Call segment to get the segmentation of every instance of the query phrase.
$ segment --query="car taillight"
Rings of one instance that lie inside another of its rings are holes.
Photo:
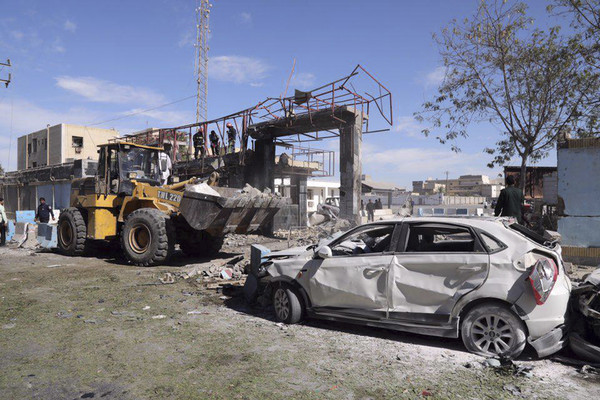
[[[529,280],[533,289],[536,302],[538,305],[542,305],[548,298],[553,288],[558,276],[558,269],[556,263],[551,258],[539,258],[533,267],[529,276]]]

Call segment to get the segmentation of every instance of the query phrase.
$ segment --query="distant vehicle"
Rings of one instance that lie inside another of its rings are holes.
[[[337,207],[339,208],[340,206],[340,198],[338,197],[327,197],[325,201],[325,205],[327,205]]]
[[[541,357],[554,353],[564,346],[565,320],[572,285],[565,272],[559,246],[504,218],[471,219],[432,217],[382,221],[359,226],[330,241],[316,245],[271,253],[248,281],[258,286],[258,294],[272,301],[277,320],[290,324],[297,323],[307,316],[445,337],[461,338],[466,348],[471,352],[485,356],[517,357],[529,342]]]

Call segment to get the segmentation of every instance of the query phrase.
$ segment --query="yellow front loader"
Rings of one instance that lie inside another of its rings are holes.
[[[229,232],[242,233],[257,231],[270,221],[281,206],[282,200],[274,196],[243,193],[238,189],[214,187],[207,191],[185,191],[186,185],[198,183],[196,179],[162,186],[159,162],[161,148],[140,145],[127,142],[116,142],[99,146],[98,170],[95,176],[72,181],[70,207],[62,211],[58,223],[58,250],[65,255],[83,255],[88,240],[119,240],[126,257],[134,264],[145,266],[163,263],[172,255],[177,243],[185,254],[197,256],[212,256],[221,249],[224,235]]]

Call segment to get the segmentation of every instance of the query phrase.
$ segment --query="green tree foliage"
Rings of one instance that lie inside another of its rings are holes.
[[[528,16],[526,4],[496,0],[488,2],[481,1],[474,16],[461,22],[455,20],[438,35],[434,35],[446,68],[446,75],[433,99],[424,103],[420,112],[414,114],[419,121],[427,120],[432,127],[422,131],[426,136],[434,132],[441,143],[451,143],[454,151],[461,151],[456,139],[469,137],[467,129],[472,123],[490,121],[501,131],[501,139],[494,145],[483,150],[495,157],[487,166],[502,165],[518,155],[521,161],[521,176],[525,177],[527,162],[542,159],[554,146],[560,132],[585,133],[596,127],[598,106],[589,100],[596,97],[600,81],[599,77],[572,46],[571,39],[560,36],[560,29],[555,27],[546,31],[533,28],[533,20]],[[525,187],[525,179],[520,179],[520,186]]]

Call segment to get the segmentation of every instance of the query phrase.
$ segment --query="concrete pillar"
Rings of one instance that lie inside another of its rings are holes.
[[[260,190],[264,190],[265,188],[274,189],[274,177],[275,155],[275,144],[274,139],[265,139],[263,140],[257,140],[255,143],[254,163],[255,167],[250,173],[252,175],[249,180],[253,186]]]
[[[340,129],[340,217],[353,221],[359,224],[360,220],[361,176],[362,172],[361,158],[362,136],[362,118],[360,114],[355,114],[354,118],[350,118],[346,122]]]
[[[291,188],[290,186],[292,204],[298,204],[298,226],[303,227],[307,226],[307,176],[295,175],[291,177]]]

